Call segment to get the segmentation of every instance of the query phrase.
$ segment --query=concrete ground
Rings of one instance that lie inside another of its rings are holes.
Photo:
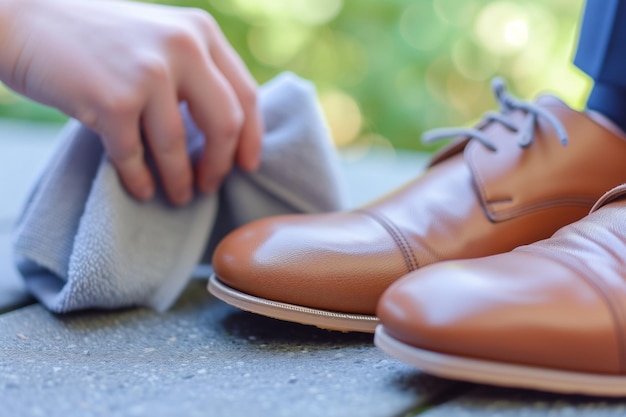
[[[110,312],[88,312],[63,316],[50,314],[28,297],[11,263],[9,233],[25,192],[49,154],[58,126],[39,126],[0,120],[0,313],[0,416],[299,416],[378,416],[382,417],[505,416],[626,416],[626,400],[556,395],[459,383],[429,376],[386,356],[372,345],[372,335],[331,332],[245,313],[226,305],[207,294],[203,280],[194,280],[174,308],[163,314],[141,309]],[[343,155],[345,172],[355,205],[365,202],[395,187],[418,174],[424,167],[425,155],[378,150],[363,157],[361,150],[353,150]]]

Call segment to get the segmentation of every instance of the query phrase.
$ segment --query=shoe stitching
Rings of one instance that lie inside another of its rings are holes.
[[[625,347],[626,338],[623,330],[625,322],[626,315],[620,301],[616,300],[610,287],[606,282],[594,278],[586,272],[587,269],[583,262],[573,258],[563,259],[559,256],[555,256],[552,253],[551,260],[559,263],[567,269],[575,269],[588,285],[595,289],[607,306],[613,320],[614,330],[616,334],[619,354],[619,366],[621,374],[626,374],[626,345]],[[543,250],[526,246],[521,251],[545,255]]]
[[[377,213],[370,212],[370,215],[379,217],[379,222],[387,226],[386,228],[399,245],[407,262],[407,266],[410,272],[418,269],[418,264],[413,252],[408,241],[404,235],[396,225],[385,216],[381,214]]]
[[[380,224],[391,236],[399,248],[402,254],[409,272],[417,270],[419,266],[414,254],[410,247],[409,242],[397,226],[383,215],[381,214],[362,209],[357,211],[370,217]]]

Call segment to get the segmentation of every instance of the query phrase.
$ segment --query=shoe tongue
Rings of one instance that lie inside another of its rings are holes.
[[[584,111],[587,116],[600,126],[618,136],[626,138],[626,133],[610,119],[601,113],[588,109]],[[571,108],[564,102],[556,96],[548,94],[543,94],[536,99],[536,104],[543,108],[559,108],[571,110]]]
[[[541,107],[558,107],[570,109],[570,107],[559,98],[551,94],[542,94],[536,98],[535,104]]]
[[[433,155],[428,166],[431,167],[440,163],[447,159],[448,159],[459,153],[463,152],[465,148],[470,140],[466,137],[459,137],[438,151]],[[570,110],[572,109],[556,96],[549,94],[541,94],[536,100],[535,104],[544,108],[560,108]]]

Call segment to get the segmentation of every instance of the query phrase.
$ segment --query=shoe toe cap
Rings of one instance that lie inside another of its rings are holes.
[[[332,213],[328,214],[282,216],[263,219],[241,227],[225,237],[217,247],[213,257],[213,266],[217,276],[221,282],[242,292],[266,299],[314,308],[358,314],[373,314],[379,297],[391,282],[408,272],[404,261],[395,244],[384,229],[367,217],[356,213]]]
[[[538,259],[528,254],[511,253],[481,259],[446,262],[430,266],[408,275],[391,286],[381,297],[377,311],[380,321],[391,336],[409,345],[428,350],[460,356],[510,363],[569,370],[614,373],[620,368],[619,349],[611,314],[599,296],[585,281],[573,276],[572,271],[561,264]]]

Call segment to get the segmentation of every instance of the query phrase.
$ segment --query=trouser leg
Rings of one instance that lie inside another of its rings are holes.
[[[574,63],[594,80],[594,85],[587,102],[587,108],[603,113],[626,132],[626,0],[587,0],[585,7],[576,55]]]

